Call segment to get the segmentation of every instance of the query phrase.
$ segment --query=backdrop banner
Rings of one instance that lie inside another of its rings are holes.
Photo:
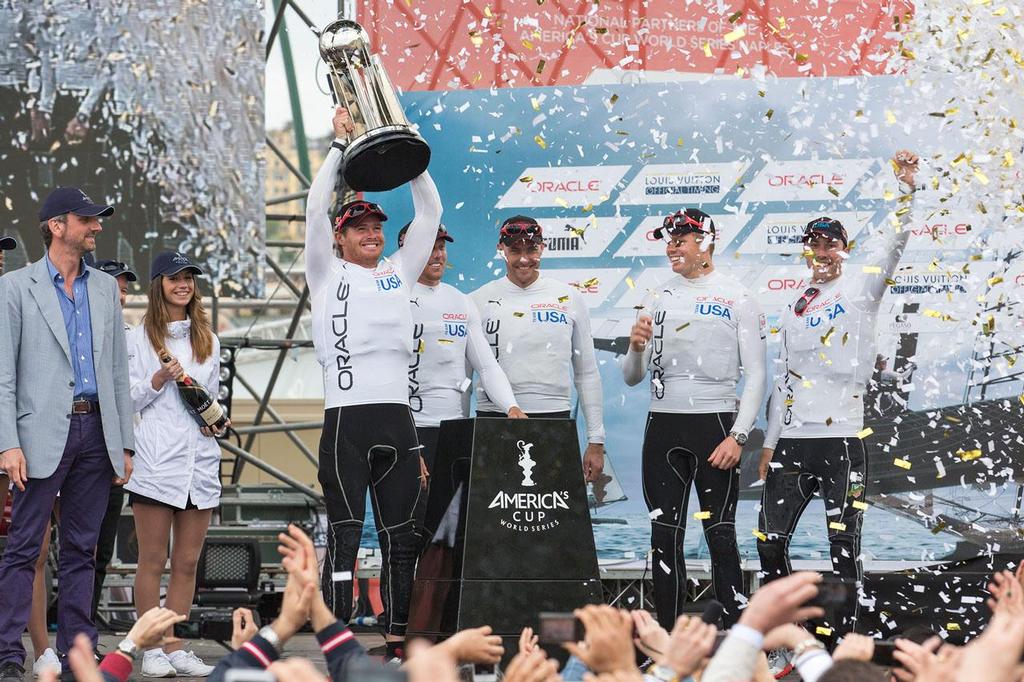
[[[505,272],[496,248],[498,226],[507,216],[525,212],[542,222],[547,245],[542,264],[543,275],[570,283],[584,294],[590,310],[603,383],[608,455],[627,499],[596,509],[598,549],[603,558],[640,558],[649,546],[649,522],[640,483],[640,452],[650,384],[626,388],[619,364],[638,305],[648,290],[671,277],[662,243],[651,239],[648,232],[676,209],[695,205],[712,215],[718,226],[715,266],[750,286],[773,326],[787,303],[794,301],[808,284],[799,236],[807,220],[825,214],[842,220],[856,246],[845,266],[850,277],[871,266],[877,231],[890,229],[898,191],[888,159],[896,150],[909,147],[925,157],[971,144],[942,129],[942,121],[892,77],[774,80],[769,87],[755,81],[710,79],[705,82],[405,93],[405,108],[435,152],[431,170],[444,202],[443,221],[456,240],[450,247],[447,281],[467,293]],[[924,429],[956,428],[972,413],[989,426],[999,420],[986,416],[1015,414],[1021,387],[1012,369],[1015,358],[999,351],[1019,346],[1024,334],[1019,308],[995,303],[1021,300],[1022,268],[999,204],[986,205],[973,187],[950,200],[926,189],[917,194],[909,244],[883,302],[878,325],[878,362],[866,406],[869,421],[899,424],[904,418],[920,418]],[[977,551],[996,543],[1009,550],[1014,542],[1010,526],[1020,472],[993,459],[1005,455],[1006,427],[986,432],[976,425],[944,443],[923,439],[906,452],[900,439],[865,438],[880,487],[869,491],[863,546],[866,558],[921,560]],[[760,490],[754,471],[765,424],[763,412],[746,450],[737,531],[744,557],[756,558],[754,530]],[[798,528],[792,547],[794,557],[827,558],[823,505],[816,499]],[[407,189],[370,197],[387,207],[389,237],[412,216]],[[686,555],[707,557],[693,496]],[[776,357],[779,343],[769,334],[768,357]],[[892,462],[904,456],[915,463],[913,471]],[[944,472],[966,463],[969,469],[948,477]]]

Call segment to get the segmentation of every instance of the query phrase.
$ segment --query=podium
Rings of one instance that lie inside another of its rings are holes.
[[[567,419],[503,419],[478,418],[442,422],[424,523],[431,539],[419,561],[411,604],[408,634],[440,639],[466,628],[490,625],[505,641],[507,655],[515,654],[515,641],[525,625],[537,630],[539,611],[570,611],[585,604],[601,602],[602,593],[575,423]]]

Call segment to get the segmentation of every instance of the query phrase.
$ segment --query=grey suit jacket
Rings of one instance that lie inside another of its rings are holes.
[[[69,432],[71,407],[74,395],[74,376],[67,335],[59,302],[44,258],[0,278],[0,452],[20,447],[25,454],[29,478],[46,478],[53,474],[62,458]],[[129,386],[126,344],[116,279],[103,272],[89,267],[88,291],[93,341],[94,362],[105,443],[113,467],[118,476],[124,475],[124,449],[134,450],[133,422]]]

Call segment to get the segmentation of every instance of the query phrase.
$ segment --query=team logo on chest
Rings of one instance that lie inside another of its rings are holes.
[[[446,312],[442,314],[442,334],[447,337],[460,338],[466,337],[468,333],[467,326],[468,317],[466,313]]]
[[[816,328],[827,322],[831,322],[846,314],[847,310],[842,303],[842,296],[840,295],[828,300],[824,301],[817,306],[809,306],[802,316],[805,322],[805,328]]]
[[[531,321],[535,323],[568,325],[570,322],[568,314],[568,307],[555,303],[535,303],[530,305],[531,313]]]
[[[375,271],[374,276],[377,292],[383,292],[396,291],[401,289],[403,283],[399,275],[395,270],[393,266],[389,265]]]
[[[731,321],[733,317],[732,310],[733,300],[720,297],[712,297],[702,296],[697,298],[694,307],[694,312],[698,315],[708,317],[717,317],[722,319]]]

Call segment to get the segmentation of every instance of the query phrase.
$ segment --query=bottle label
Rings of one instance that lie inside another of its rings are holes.
[[[199,415],[207,425],[211,426],[217,423],[223,417],[223,411],[221,406],[215,399],[209,406],[199,411]]]

